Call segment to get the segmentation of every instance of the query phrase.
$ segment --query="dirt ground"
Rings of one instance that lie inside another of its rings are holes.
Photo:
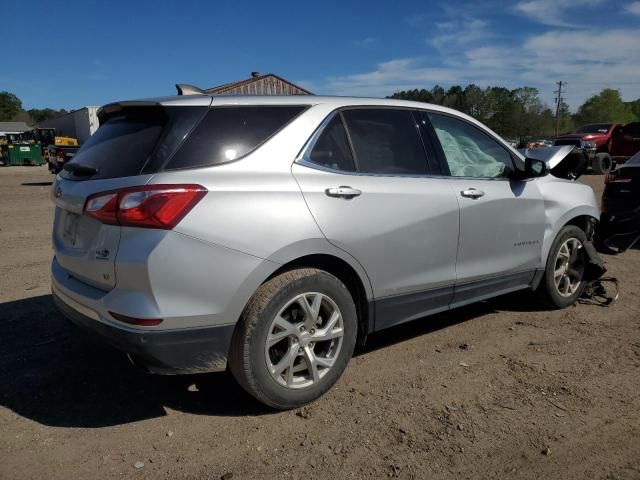
[[[280,413],[261,408],[224,374],[156,378],[136,371],[120,353],[93,342],[64,321],[52,305],[49,282],[50,236],[53,209],[49,199],[51,177],[44,168],[0,168],[0,478],[40,479],[99,478],[207,479],[304,478],[476,478],[639,479],[640,469],[640,249],[604,258],[611,274],[620,278],[620,300],[609,308],[581,305],[562,311],[544,311],[529,295],[520,293],[404,325],[371,337],[368,347],[358,352],[337,386],[322,399],[300,410]],[[584,177],[600,195],[603,177]]]

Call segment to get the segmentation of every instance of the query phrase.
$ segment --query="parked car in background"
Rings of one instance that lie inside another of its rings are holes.
[[[616,163],[623,163],[634,154],[640,150],[640,122],[634,122],[626,125],[615,123],[590,124],[579,128],[574,133],[562,135],[555,139],[554,145],[574,145],[583,149],[588,156],[590,163],[589,167],[597,174],[607,174]]]
[[[336,383],[348,364],[358,340],[389,327],[516,290],[538,290],[555,309],[573,305],[585,287],[586,249],[582,246],[592,238],[600,210],[589,186],[555,176],[564,156],[574,148],[554,149],[554,162],[524,157],[493,132],[469,116],[445,107],[409,101],[311,96],[234,97],[195,95],[109,104],[100,110],[100,127],[54,181],[55,219],[53,229],[52,294],[59,309],[72,321],[128,353],[129,359],[155,373],[194,373],[229,369],[241,386],[261,402],[279,409],[293,408],[317,399]]]
[[[573,145],[582,147],[584,142],[591,142],[596,153],[606,153],[611,155],[612,136],[615,129],[621,127],[621,124],[613,123],[598,123],[581,126],[575,132],[558,136],[555,140],[554,145]]]
[[[603,193],[600,235],[605,243],[619,243],[625,248],[637,241],[640,234],[640,152],[638,152],[623,165],[612,171],[605,180],[605,188]]]
[[[573,145],[583,149],[588,159],[588,163],[587,167],[597,174],[605,174],[609,172],[613,165],[613,160],[611,154],[611,149],[613,136],[613,132],[622,125],[614,123],[598,123],[585,125],[577,129],[575,132],[558,136],[554,141],[554,145],[558,146],[565,145]]]
[[[63,169],[65,164],[71,160],[78,151],[80,147],[76,145],[67,145],[51,144],[46,147],[45,157],[49,172],[53,174],[57,174]]]
[[[611,156],[616,163],[623,163],[640,151],[640,122],[632,122],[616,129],[613,133],[613,138],[611,148]]]
[[[54,174],[59,173],[67,162],[72,158],[80,147],[77,139],[72,137],[59,135],[55,128],[43,127],[37,127],[25,133],[25,137],[38,144],[41,148],[43,158],[48,167],[49,171]]]
[[[525,148],[540,148],[549,147],[553,146],[553,141],[545,139],[535,139],[528,141]]]

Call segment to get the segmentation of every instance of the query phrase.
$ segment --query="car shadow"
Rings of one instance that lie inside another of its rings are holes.
[[[26,182],[20,184],[23,186],[50,186],[54,183],[51,181],[49,182]]]
[[[122,353],[95,340],[68,322],[56,311],[50,294],[37,297],[0,304],[0,381],[0,404],[20,415],[45,425],[65,427],[101,427],[122,424],[167,415],[166,408],[197,414],[229,416],[266,414],[270,412],[249,396],[225,373],[172,376],[156,376],[147,374],[134,367]]]
[[[225,416],[246,416],[272,414],[273,410],[264,407],[243,391],[227,373],[220,373],[174,376],[156,376],[147,374],[134,367],[123,354],[93,339],[65,320],[54,307],[51,295],[41,296],[0,304],[0,394],[0,404],[20,415],[47,426],[96,428],[123,424],[167,415],[167,409],[202,415]],[[371,335],[366,346],[359,349],[357,355],[364,355],[368,352],[460,323],[498,310],[510,308],[536,309],[534,304],[523,303],[517,298],[509,300],[509,296],[466,307],[394,327],[380,334]]]

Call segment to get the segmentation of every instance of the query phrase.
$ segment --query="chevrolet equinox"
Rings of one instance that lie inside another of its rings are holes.
[[[191,373],[230,370],[241,386],[258,400],[274,408],[289,409],[313,401],[332,387],[343,373],[358,341],[385,328],[521,289],[536,290],[556,309],[572,305],[584,289],[586,258],[583,244],[591,238],[599,210],[591,187],[554,175],[548,162],[523,156],[487,127],[459,112],[438,106],[406,101],[312,96],[227,97],[196,94],[108,104],[99,111],[100,127],[56,178],[51,194],[56,206],[53,231],[52,292],[57,307],[68,319],[127,353],[132,362],[154,373]]]

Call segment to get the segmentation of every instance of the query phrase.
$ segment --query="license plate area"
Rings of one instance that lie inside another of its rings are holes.
[[[68,244],[74,247],[76,242],[77,227],[79,215],[73,213],[67,212],[64,217],[62,233],[63,240]]]

